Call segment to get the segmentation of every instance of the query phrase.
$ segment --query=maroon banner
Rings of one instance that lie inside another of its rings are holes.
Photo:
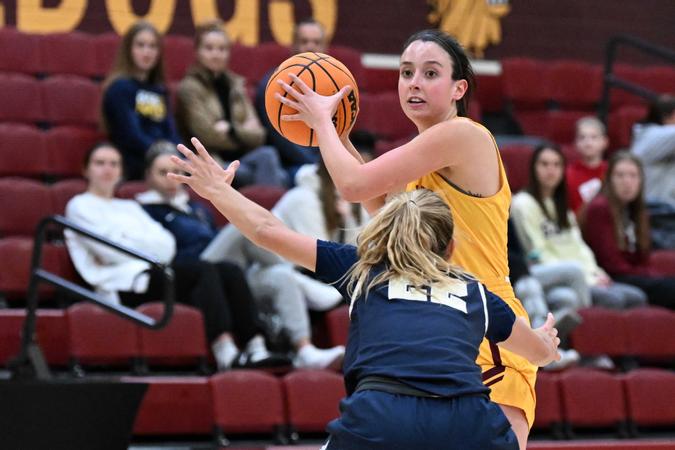
[[[607,40],[618,33],[629,33],[666,47],[675,48],[675,1],[667,0],[366,0],[0,0],[0,26],[12,26],[26,32],[41,33],[79,30],[96,33],[113,31],[121,34],[137,19],[144,18],[152,22],[164,33],[192,34],[195,24],[217,17],[223,19],[232,38],[249,46],[272,40],[287,45],[291,40],[293,24],[302,18],[313,17],[325,25],[335,44],[350,46],[368,53],[396,54],[408,35],[421,28],[438,27],[457,35],[459,40],[477,56],[494,59],[510,56],[526,56],[540,58],[577,58],[601,62]]]

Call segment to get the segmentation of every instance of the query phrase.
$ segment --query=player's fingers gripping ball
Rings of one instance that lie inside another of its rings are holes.
[[[294,74],[299,78],[311,89],[319,94],[329,96],[334,94],[347,85],[352,87],[351,91],[346,94],[337,105],[337,109],[332,120],[340,137],[349,131],[358,114],[359,96],[358,89],[354,78],[346,66],[336,59],[328,55],[320,53],[308,52],[293,56],[282,63],[271,76],[266,87],[265,96],[265,106],[268,117],[274,128],[289,141],[304,146],[318,146],[318,140],[315,132],[302,121],[283,121],[281,116],[296,114],[296,110],[275,98],[276,92],[285,98],[290,96],[276,81],[281,79],[293,88],[295,84],[289,74]]]

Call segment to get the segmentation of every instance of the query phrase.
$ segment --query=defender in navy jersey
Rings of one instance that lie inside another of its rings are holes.
[[[198,140],[193,138],[196,155],[180,144],[178,148],[188,160],[172,159],[188,175],[168,174],[171,178],[189,185],[198,193],[209,200],[245,235],[255,243],[317,273],[324,281],[333,282],[350,301],[350,330],[344,366],[347,397],[341,403],[341,416],[327,425],[330,436],[324,449],[439,450],[517,450],[518,442],[504,412],[487,398],[489,390],[481,381],[481,372],[475,361],[480,343],[484,337],[540,366],[559,358],[557,347],[559,343],[551,314],[543,327],[532,330],[524,319],[516,317],[506,304],[461,269],[447,262],[454,246],[453,235],[454,225],[449,208],[439,196],[428,190],[411,191],[392,197],[363,230],[355,247],[321,241],[293,232],[266,210],[247,199],[229,186],[238,165],[234,163],[225,171],[211,158]]]

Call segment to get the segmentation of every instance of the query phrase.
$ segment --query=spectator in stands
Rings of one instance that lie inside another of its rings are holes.
[[[657,201],[666,202],[675,206],[675,148],[675,96],[665,95],[656,100],[650,108],[649,114],[643,123],[636,124],[633,131],[633,141],[631,151],[643,162],[645,174],[645,194],[648,202]]]
[[[330,309],[341,301],[341,295],[333,288],[297,272],[277,256],[259,248],[247,240],[231,226],[225,228],[220,234],[214,225],[212,216],[202,203],[191,199],[182,185],[165,176],[177,170],[170,157],[178,154],[174,148],[156,148],[147,155],[146,180],[150,190],[136,197],[146,211],[174,235],[177,247],[176,261],[195,262],[203,257],[218,266],[225,265],[230,271],[234,261],[237,265],[236,273],[247,268],[248,280],[256,299],[271,298],[296,353],[294,365],[300,368],[339,368],[345,347],[339,346],[328,349],[319,349],[312,344],[309,317],[307,311],[307,300],[313,301],[314,309]]]
[[[639,158],[627,152],[616,152],[610,159],[606,180],[601,193],[588,205],[583,218],[584,237],[595,253],[601,266],[616,280],[640,287],[647,293],[650,303],[669,307],[675,309],[675,269],[650,264],[650,232],[649,219],[644,197],[644,173]]]
[[[167,89],[164,83],[164,72],[162,60],[162,47],[161,36],[154,26],[148,22],[140,21],[130,27],[123,38],[112,70],[103,83],[102,110],[101,122],[111,141],[122,153],[125,165],[125,176],[131,180],[143,179],[144,155],[154,143],[160,140],[167,140],[177,144],[179,140],[169,107]]]
[[[295,144],[289,141],[276,131],[267,117],[265,106],[265,90],[270,77],[276,67],[269,70],[259,83],[256,91],[255,104],[258,114],[267,131],[268,138],[267,142],[278,150],[283,166],[289,170],[289,174],[293,177],[296,170],[302,165],[317,162],[319,157],[319,149],[313,149]],[[293,34],[293,41],[291,50],[292,54],[308,52],[325,52],[328,44],[324,27],[314,19],[305,19],[296,24]]]
[[[266,132],[259,120],[248,96],[244,78],[228,70],[231,42],[220,21],[211,21],[197,27],[195,36],[196,62],[189,68],[185,77],[179,84],[177,98],[177,120],[180,131],[187,140],[192,137],[196,137],[211,149],[223,163],[239,159],[241,165],[235,180],[235,186],[240,187],[251,184],[283,186],[288,183],[288,176],[281,166],[276,148],[264,145]]]
[[[257,313],[249,290],[242,273],[235,265],[220,266],[198,261],[174,260],[176,253],[176,243],[172,235],[156,222],[135,201],[114,198],[114,190],[122,176],[122,155],[112,144],[103,143],[94,147],[86,156],[84,163],[84,174],[88,181],[88,191],[72,198],[66,206],[66,216],[76,224],[126,247],[143,252],[164,264],[171,264],[175,274],[175,294],[177,299],[201,310],[205,321],[206,333],[219,369],[224,370],[236,365],[249,367],[282,363],[283,359],[269,353],[256,318]],[[66,235],[70,255],[77,270],[84,280],[110,301],[134,306],[140,302],[157,299],[162,296],[162,276],[149,270],[149,264],[72,233]],[[240,353],[234,341],[235,337],[245,349]]]
[[[533,263],[547,263],[565,261],[576,261],[581,265],[589,285],[593,304],[614,308],[628,308],[646,303],[646,294],[641,290],[633,286],[615,282],[598,266],[592,252],[583,240],[574,214],[568,207],[564,156],[557,146],[550,144],[545,144],[535,148],[530,165],[530,178],[527,188],[514,196],[511,207],[511,213],[516,230],[529,260]]]
[[[287,226],[296,232],[320,239],[343,243],[355,244],[358,233],[367,220],[367,215],[361,207],[354,209],[351,204],[340,197],[336,190],[332,180],[324,163],[321,159],[318,164],[311,164],[300,167],[296,175],[296,187],[288,191],[274,207],[273,212]]]
[[[584,274],[579,265],[573,262],[558,262],[529,265],[521,244],[513,225],[513,221],[509,219],[508,230],[508,256],[510,273],[509,277],[513,286],[516,296],[522,303],[529,316],[531,326],[535,328],[544,324],[550,311],[556,319],[555,326],[558,331],[558,336],[561,340],[561,345],[565,345],[567,335],[583,321],[575,309],[590,306],[590,293]],[[559,370],[577,363],[580,359],[580,355],[573,349],[565,349],[559,348],[561,359],[548,365],[544,369],[553,370]]]
[[[589,116],[577,120],[576,127],[575,148],[580,158],[567,166],[566,173],[569,203],[570,209],[577,215],[584,204],[586,204],[599,192],[608,164],[603,159],[603,154],[608,146],[608,139],[605,126],[597,117]]]

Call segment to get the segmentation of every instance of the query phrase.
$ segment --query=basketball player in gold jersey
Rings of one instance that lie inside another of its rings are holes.
[[[436,30],[426,30],[414,34],[407,41],[401,56],[398,88],[401,106],[405,114],[418,127],[419,135],[408,143],[364,164],[347,138],[339,138],[331,120],[339,99],[350,90],[347,86],[331,97],[316,94],[297,78],[293,78],[295,87],[279,82],[290,95],[278,99],[296,110],[297,114],[285,116],[284,120],[302,120],[318,134],[321,154],[340,193],[348,201],[361,202],[371,211],[380,207],[388,193],[423,187],[437,192],[450,205],[456,221],[457,245],[451,261],[475,275],[492,291],[504,299],[518,316],[528,317],[525,310],[515,297],[508,278],[507,247],[507,221],[511,196],[503,165],[494,139],[487,129],[467,118],[468,99],[474,84],[474,76],[467,57],[460,45],[448,35]],[[491,399],[501,406],[518,438],[521,449],[525,450],[529,429],[534,421],[536,368],[521,357],[490,345],[484,339],[477,362],[482,368],[484,383],[491,388]]]

